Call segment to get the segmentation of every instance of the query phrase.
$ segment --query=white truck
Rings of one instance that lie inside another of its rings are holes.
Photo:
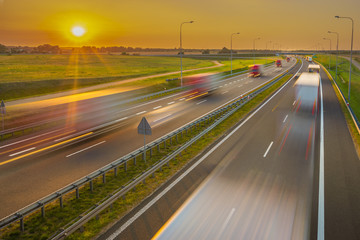
[[[298,103],[297,111],[306,112],[311,111],[313,115],[317,109],[318,105],[319,88],[320,78],[320,74],[315,72],[305,72],[300,75],[295,84],[295,88],[296,92],[295,91],[297,105]]]

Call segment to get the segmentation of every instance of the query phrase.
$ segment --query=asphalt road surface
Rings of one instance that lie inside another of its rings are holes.
[[[248,78],[246,74],[231,78],[221,83],[217,94],[204,98],[197,98],[190,100],[190,97],[178,94],[151,101],[125,106],[118,104],[118,100],[122,96],[114,95],[78,102],[69,103],[64,107],[71,117],[67,119],[70,127],[25,138],[14,142],[4,143],[0,148],[0,218],[4,217],[77,180],[104,166],[134,150],[140,148],[143,144],[143,137],[137,134],[137,127],[142,117],[146,117],[152,127],[153,136],[147,138],[148,143],[176,129],[243,94],[268,81],[275,76],[289,68],[294,62],[284,64],[283,68],[277,68],[273,66],[267,69],[265,76],[258,78]],[[79,142],[65,148],[61,148],[63,143],[77,140],[83,137],[91,137],[92,132],[84,132],[79,137],[79,131],[91,127],[102,124],[111,121],[118,126],[117,130]],[[97,109],[97,111],[88,111],[88,109]],[[77,111],[78,115],[70,114]]]
[[[313,112],[300,106],[295,97],[294,80],[290,81],[283,89],[260,109],[238,125],[219,142],[208,148],[195,164],[176,176],[165,186],[99,237],[99,239],[188,239],[322,239],[360,239],[360,191],[358,185],[360,181],[359,159],[356,152],[339,104],[327,75],[321,72],[322,100],[319,100],[318,111]],[[323,171],[324,184],[319,184],[319,171]],[[319,190],[324,189],[324,202],[319,197]],[[324,156],[322,165],[320,159],[320,155]],[[325,215],[317,213],[323,210]]]

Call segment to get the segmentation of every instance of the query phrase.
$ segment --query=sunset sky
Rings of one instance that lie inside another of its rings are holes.
[[[233,36],[233,49],[247,49],[252,48],[254,38],[261,37],[256,43],[256,48],[265,48],[268,42],[268,48],[273,48],[273,43],[277,44],[276,49],[281,45],[282,49],[302,49],[329,48],[329,41],[322,40],[324,37],[332,39],[332,50],[336,47],[336,35],[327,33],[328,30],[340,32],[340,49],[350,49],[351,21],[346,19],[335,19],[334,15],[347,16],[354,18],[354,49],[360,49],[360,0],[220,0],[47,0],[0,0],[0,43],[7,45],[35,46],[46,43],[63,46],[80,46],[84,45],[105,46],[117,46],[174,48],[179,46],[179,29],[181,22],[195,20],[193,24],[183,24],[183,48],[215,48],[230,47],[230,34],[239,31],[240,35]],[[74,26],[84,27],[86,33],[80,37],[74,36],[71,31]]]

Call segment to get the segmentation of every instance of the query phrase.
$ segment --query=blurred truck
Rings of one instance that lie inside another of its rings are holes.
[[[276,60],[275,64],[277,68],[278,67],[282,67],[282,61],[280,60]]]
[[[215,76],[212,74],[206,73],[202,73],[204,74],[198,74],[190,76],[184,77],[183,79],[184,85],[188,86],[190,89],[189,91],[195,95],[205,95],[213,93],[216,88],[215,83]]]
[[[263,73],[263,65],[255,64],[256,65],[251,65],[249,68],[249,76],[252,77],[258,77],[262,75]]]
[[[289,62],[290,62],[290,57],[286,57],[286,61]]]
[[[319,88],[320,78],[320,74],[316,72],[305,72],[300,75],[295,84],[295,92],[296,100],[298,107],[297,106],[297,111],[306,112],[311,111],[313,115],[314,114],[318,106]]]

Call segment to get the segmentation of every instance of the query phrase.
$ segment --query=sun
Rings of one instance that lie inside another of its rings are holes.
[[[82,37],[86,32],[86,31],[83,27],[79,26],[74,26],[71,30],[72,34],[77,37]]]

